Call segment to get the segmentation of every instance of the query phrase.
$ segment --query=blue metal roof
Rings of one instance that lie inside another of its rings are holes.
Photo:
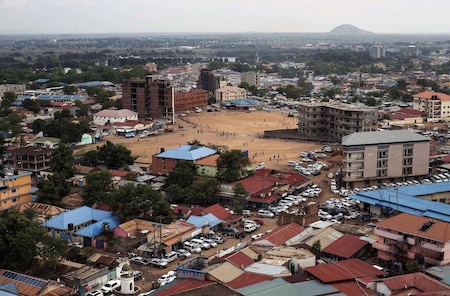
[[[76,232],[75,234],[80,236],[87,237],[94,237],[101,234],[103,229],[103,223],[109,223],[110,230],[112,230],[117,227],[120,223],[118,216],[114,216],[97,222],[86,227]]]
[[[155,155],[160,158],[167,158],[183,160],[188,160],[192,161],[216,154],[218,152],[215,150],[207,147],[199,146],[183,145],[175,149],[168,150],[164,152]]]
[[[50,228],[64,230],[68,230],[68,224],[72,224],[75,226],[83,224],[92,221],[100,221],[104,220],[113,216],[113,213],[107,211],[95,209],[85,206],[83,206],[76,209],[62,213],[55,217],[47,221],[45,221],[43,225]]]
[[[301,293],[300,295],[305,296],[323,295],[327,295],[331,294],[334,296],[340,291],[331,285],[322,283],[318,280],[307,280],[309,281],[305,281],[291,284],[302,292]]]
[[[40,78],[42,79],[37,79],[33,82],[36,83],[48,83],[46,82],[50,81],[50,79],[46,79]]]
[[[248,98],[244,98],[240,99],[227,100],[226,103],[226,104],[230,105],[241,106],[256,106],[262,104],[262,102],[256,99]]]
[[[411,214],[421,216],[432,218],[448,222],[450,222],[450,204],[441,203],[420,198],[420,196],[433,194],[450,191],[450,182],[443,182],[439,183],[403,186],[394,188],[386,188],[360,192],[353,195],[351,197],[361,201],[372,205],[388,207],[392,209]]]
[[[87,81],[89,82],[77,83],[74,85],[77,87],[97,87],[106,86],[115,85],[111,82],[107,81]]]
[[[223,222],[223,221],[217,218],[217,217],[210,213],[207,214],[203,216],[191,216],[185,221],[194,225],[198,228],[200,228],[204,226],[214,227]]]

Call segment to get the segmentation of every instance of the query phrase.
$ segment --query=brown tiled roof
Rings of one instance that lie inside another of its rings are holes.
[[[254,260],[243,253],[241,252],[236,252],[227,257],[226,256],[226,260],[232,263],[238,267],[242,269],[246,268],[248,266],[253,263],[254,263]]]
[[[230,217],[230,213],[223,207],[219,204],[215,204],[213,205],[203,209],[204,212],[212,214],[219,219],[224,221]]]
[[[215,155],[208,156],[198,160],[194,163],[197,165],[202,165],[216,167],[217,165],[217,159],[218,159],[220,155],[219,154],[215,154]]]
[[[94,171],[98,171],[98,169],[94,167],[80,165],[76,165],[75,168],[76,172],[80,174],[86,175]]]
[[[26,147],[21,147],[10,151],[11,153],[23,155],[30,155],[35,156],[47,154],[52,153],[53,149],[49,148],[38,147],[34,146],[28,146]]]
[[[322,250],[323,252],[344,258],[350,258],[359,251],[366,246],[370,242],[362,240],[355,236],[349,234],[345,234],[339,238]]]
[[[414,98],[430,99],[434,96],[438,96],[436,97],[440,99],[445,101],[450,100],[450,96],[446,94],[432,91],[426,91],[413,95]]]
[[[342,261],[327,263],[305,268],[305,271],[314,276],[320,280],[325,283],[330,283],[342,281],[347,280],[352,280],[356,278],[365,277],[367,276],[382,277],[385,273],[375,268],[371,265],[359,259],[349,259]]]
[[[440,242],[446,242],[450,240],[450,223],[438,220],[431,220],[430,218],[419,216],[417,216],[405,213],[400,214],[389,218],[377,223],[376,222],[377,226],[383,228],[406,234],[429,239]],[[425,231],[420,230],[422,226],[430,221],[434,223]]]
[[[84,200],[83,199],[79,193],[74,193],[67,196],[65,196],[62,200],[62,204],[67,206],[71,208],[76,208],[81,206],[84,204]]]
[[[132,174],[136,174],[137,176],[137,173],[132,171],[118,170],[110,169],[109,171],[113,176],[120,177],[124,177],[131,173]]]

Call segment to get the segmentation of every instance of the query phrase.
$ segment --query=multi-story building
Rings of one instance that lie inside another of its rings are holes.
[[[8,151],[6,159],[7,163],[7,166],[12,168],[15,170],[22,170],[31,172],[36,173],[41,171],[50,170],[50,164],[51,156],[53,149],[34,146],[28,146],[26,147],[22,147],[9,151]]]
[[[198,82],[197,84],[198,88],[207,90],[210,93],[214,93],[214,92],[217,87],[217,81],[213,72],[211,69],[210,69],[205,68],[200,70],[200,73],[198,78]]]
[[[428,264],[442,266],[450,263],[450,233],[448,229],[450,229],[450,224],[447,222],[409,214],[403,213],[377,223],[374,232],[378,237],[377,241],[373,243],[373,248],[378,250],[378,258],[387,261],[401,262],[403,265],[409,261],[416,261],[422,264]]]
[[[16,94],[24,92],[26,89],[26,85],[24,84],[4,84],[0,85],[0,98],[2,98],[3,97],[5,92],[15,92]]]
[[[32,198],[31,189],[31,172],[26,172],[15,170],[14,169],[13,173],[2,173],[0,177],[0,209],[1,211],[24,204],[30,202]]]
[[[175,92],[169,80],[161,79],[151,74],[144,79],[127,79],[123,81],[122,87],[123,99],[122,97],[123,107],[138,113],[140,117],[147,118],[168,118],[172,117],[174,112],[182,111],[199,107],[203,107],[207,105],[207,91],[202,89],[198,89],[187,92]]]
[[[155,63],[146,63],[143,67],[143,69],[149,72],[157,72],[157,64]]]
[[[369,51],[370,57],[377,59],[385,56],[385,48],[383,46],[377,45],[376,46],[372,46]]]
[[[256,86],[258,89],[261,85],[261,78],[263,78],[267,77],[267,74],[265,73],[250,71],[252,72],[246,72],[242,73],[241,81],[244,82],[248,83],[249,86]]]
[[[346,188],[363,187],[388,183],[411,180],[428,175],[429,165],[430,142],[428,138],[414,132],[406,130],[394,130],[390,131],[382,131],[353,133],[342,138],[342,148],[343,150],[341,174],[343,184]]]
[[[215,91],[216,102],[220,103],[225,102],[229,100],[240,99],[246,98],[246,91],[244,88],[240,88],[235,86],[226,86],[221,88],[220,88]]]
[[[332,141],[341,141],[342,137],[351,133],[358,132],[377,131],[378,115],[376,109],[367,107],[359,107],[352,105],[336,103],[329,103],[323,102],[321,103],[305,103],[299,104],[298,115],[298,130],[299,134],[315,139],[322,139]]]
[[[426,91],[413,95],[413,108],[420,111],[424,112],[425,116],[428,121],[450,119],[450,96],[446,94],[430,91]]]

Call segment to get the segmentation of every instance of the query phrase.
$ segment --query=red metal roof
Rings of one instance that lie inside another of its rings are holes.
[[[346,295],[359,295],[374,296],[379,295],[378,293],[365,287],[365,285],[360,283],[359,284],[354,280],[350,280],[344,282],[332,284],[332,286],[339,290],[341,292]]]
[[[270,232],[262,236],[262,237],[255,241],[256,244],[259,241],[264,241],[262,240],[268,241],[272,244],[276,246],[284,245],[286,241],[297,235],[303,231],[304,229],[302,226],[296,223],[291,223],[281,226],[280,226],[274,229]]]
[[[261,282],[271,280],[274,278],[268,275],[260,274],[259,274],[248,272],[244,272],[244,273],[233,280],[229,282],[228,281],[225,285],[233,289],[237,289],[251,285]]]
[[[349,234],[345,234],[333,242],[321,251],[326,253],[341,257],[346,259],[350,258],[368,244],[368,241],[362,240],[355,236]]]
[[[333,262],[305,268],[305,271],[309,273],[325,283],[330,283],[340,281],[348,280],[367,276],[382,277],[385,273],[375,268],[369,264],[359,259],[350,259],[346,260],[337,262]]]
[[[163,287],[163,289],[159,288],[154,294],[156,296],[163,296],[167,295],[168,296],[173,295],[178,293],[187,292],[191,290],[206,286],[215,284],[217,282],[213,281],[203,281],[192,279],[180,279],[182,280],[178,280],[168,287]]]
[[[223,207],[219,204],[215,204],[208,207],[203,210],[205,213],[209,213],[212,214],[219,219],[224,221],[229,218],[231,214]]]
[[[236,252],[227,257],[226,256],[226,260],[232,263],[238,267],[242,269],[243,269],[255,262],[254,261],[253,259],[241,252]]]
[[[427,292],[440,291],[446,288],[449,293],[450,291],[450,287],[443,283],[424,274],[417,272],[418,273],[407,274],[384,279],[383,280],[384,283],[392,292],[406,289],[405,287],[411,288],[415,288],[422,292]],[[446,294],[449,295],[450,293]]]

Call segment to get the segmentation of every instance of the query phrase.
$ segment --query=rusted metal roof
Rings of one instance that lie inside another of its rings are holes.
[[[346,234],[335,241],[322,250],[322,252],[326,253],[347,259],[352,257],[359,251],[368,245],[368,241],[362,240],[352,235]]]
[[[305,271],[314,276],[320,280],[325,283],[330,283],[340,281],[348,280],[367,276],[382,277],[385,273],[375,268],[371,265],[359,259],[350,259],[342,261],[327,263],[305,268]]]

